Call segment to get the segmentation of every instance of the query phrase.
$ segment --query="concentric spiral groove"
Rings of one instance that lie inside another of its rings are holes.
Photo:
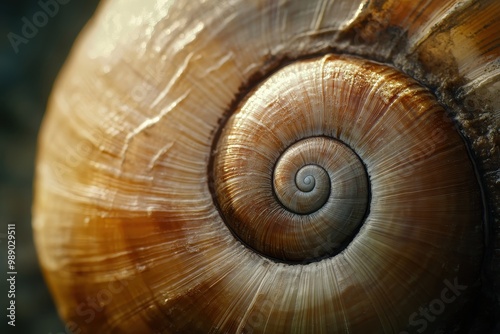
[[[296,193],[296,196],[305,197],[309,197],[306,199],[298,199],[299,202],[305,201],[310,202],[310,206],[305,210],[289,208],[299,213],[303,213],[302,214],[314,212],[324,205],[330,192],[330,179],[327,172],[321,167],[317,165],[307,165],[300,168],[295,175],[295,185],[300,193]],[[283,198],[279,195],[278,196],[283,204]],[[280,192],[276,193],[280,194]]]
[[[333,209],[332,204],[335,197],[346,199],[355,194],[346,194],[347,189],[342,185],[347,182],[346,178],[356,179],[357,176],[361,179],[351,185],[350,191],[359,191],[360,187],[366,190],[366,175],[362,165],[355,154],[347,146],[336,140],[324,137],[312,137],[300,141],[294,144],[285,151],[279,159],[274,169],[273,176],[273,189],[280,203],[294,214],[310,214],[321,209],[330,200],[329,207],[324,209],[337,216],[336,210],[351,210],[350,204],[345,201],[337,201],[338,207]],[[345,172],[356,170],[356,177]],[[361,214],[358,218],[360,223],[362,218]],[[332,186],[335,188],[332,194]]]
[[[275,88],[266,87],[276,83],[264,81],[262,85],[250,93],[244,103],[238,106],[218,138],[213,165],[214,198],[227,225],[237,238],[256,252],[271,258],[292,263],[305,263],[335,255],[352,239],[365,219],[369,207],[370,189],[366,168],[356,153],[347,145],[330,134],[320,131],[298,136],[291,131],[287,137],[277,138],[268,129],[287,125],[269,123],[272,115],[281,110],[260,103],[276,97],[266,95]],[[251,131],[257,122],[264,127],[261,131]],[[285,76],[295,77],[296,72],[290,70]],[[257,206],[265,209],[257,212]],[[292,112],[300,113],[299,107]]]

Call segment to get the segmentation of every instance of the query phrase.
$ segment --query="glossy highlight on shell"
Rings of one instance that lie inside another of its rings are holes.
[[[485,288],[498,284],[496,259],[499,193],[492,176],[498,168],[494,155],[500,119],[498,111],[500,37],[500,4],[493,1],[274,1],[121,1],[105,1],[75,48],[56,85],[40,137],[33,225],[39,256],[61,316],[78,332],[241,333],[404,333],[463,330],[459,317]],[[432,322],[420,315],[418,310],[442,296],[451,283],[466,288],[454,302],[446,303]]]

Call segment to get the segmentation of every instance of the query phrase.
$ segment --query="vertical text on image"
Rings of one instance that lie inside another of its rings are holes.
[[[16,275],[17,275],[15,262],[16,258],[16,238],[15,234],[16,232],[16,228],[15,224],[8,224],[7,229],[7,282],[8,289],[7,293],[8,301],[7,313],[8,323],[11,326],[15,326],[16,307],[15,303],[16,285]]]

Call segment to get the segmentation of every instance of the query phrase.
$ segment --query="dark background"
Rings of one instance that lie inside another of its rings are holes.
[[[42,20],[37,32],[14,47],[8,37],[15,38],[12,33],[24,39],[23,28],[26,19],[32,23],[43,18],[41,3],[54,3],[55,0],[0,0],[0,264],[0,320],[0,333],[48,333],[57,334],[66,332],[58,316],[41,274],[33,243],[31,223],[32,188],[38,131],[43,117],[47,101],[54,81],[77,35],[97,7],[98,0],[77,1],[65,0],[66,4],[58,4],[59,10],[51,18],[48,14],[45,24]],[[8,286],[6,281],[7,263],[7,227],[9,223],[16,223],[16,328],[7,325]]]

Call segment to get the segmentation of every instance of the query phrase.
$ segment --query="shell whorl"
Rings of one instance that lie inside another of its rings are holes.
[[[299,214],[306,214],[314,212],[321,208],[327,201],[330,194],[331,187],[330,183],[331,181],[329,173],[318,164],[305,164],[298,167],[291,171],[285,165],[287,160],[294,159],[287,156],[288,157],[280,159],[279,163],[276,167],[274,175],[274,192],[281,204],[285,206],[290,211]],[[285,174],[292,176],[291,180],[280,175]],[[296,167],[294,163],[290,162],[289,166]],[[292,148],[299,151],[302,148]]]
[[[337,209],[342,209],[352,212],[350,201],[359,202],[361,216],[366,211],[367,193],[368,193],[366,173],[361,163],[354,153],[345,145],[337,141],[323,137],[311,137],[294,144],[286,150],[275,165],[273,173],[273,190],[281,204],[291,212],[299,214],[309,214],[319,210],[327,204],[335,205]],[[336,217],[340,214],[326,208],[329,216]],[[345,203],[331,203],[345,198]],[[361,200],[357,199],[361,192]],[[346,217],[340,218],[343,222]],[[357,219],[361,220],[358,214]]]
[[[303,263],[334,254],[341,250],[346,241],[351,240],[363,220],[368,207],[369,192],[366,172],[363,165],[353,151],[336,139],[324,137],[309,137],[293,144],[284,151],[277,161],[273,161],[274,154],[270,155],[271,159],[263,159],[258,145],[252,153],[244,150],[243,145],[252,143],[235,142],[230,144],[224,144],[218,151],[229,152],[217,159],[215,179],[217,199],[223,213],[228,212],[226,222],[239,238],[253,249],[272,258]],[[224,173],[230,166],[241,165],[241,159],[249,159],[251,163]],[[242,147],[238,153],[232,146]]]
[[[481,221],[481,202],[473,168],[462,140],[446,117],[444,111],[428,91],[406,76],[389,67],[360,59],[328,55],[320,58],[305,60],[289,65],[275,73],[247,95],[224,126],[217,143],[213,179],[215,200],[227,225],[241,241],[260,254],[290,263],[306,263],[333,256],[344,249],[353,239],[363,224],[365,229],[358,239],[379,223],[388,227],[386,231],[394,238],[400,237],[399,228],[410,231],[412,226],[426,227],[438,234],[446,233],[444,224],[441,231],[433,224],[434,220],[464,222]],[[297,177],[308,169],[317,174],[302,176],[303,185],[298,186]],[[466,216],[455,219],[456,210],[466,208]],[[445,200],[449,207],[433,206],[436,200]],[[467,192],[456,192],[455,185],[468,188]],[[303,187],[313,185],[317,188],[312,191]],[[412,247],[409,240],[406,247]]]
[[[482,195],[466,144],[450,118],[457,86],[461,96],[487,92],[491,82],[481,76],[490,62],[488,51],[477,62],[452,41],[469,38],[455,32],[443,36],[474,4],[466,1],[454,6],[428,2],[308,1],[183,1],[106,2],[74,51],[55,88],[40,139],[33,227],[40,259],[62,316],[84,332],[247,333],[349,333],[416,331],[407,318],[441,294],[445,279],[468,286],[464,299],[478,281],[485,249]],[[430,327],[445,323],[463,303],[457,298]],[[475,35],[480,42],[495,25],[494,19]],[[489,7],[500,11],[491,1],[473,12],[476,18]],[[444,24],[440,14],[448,9],[451,20]],[[92,318],[86,311],[97,300]]]

